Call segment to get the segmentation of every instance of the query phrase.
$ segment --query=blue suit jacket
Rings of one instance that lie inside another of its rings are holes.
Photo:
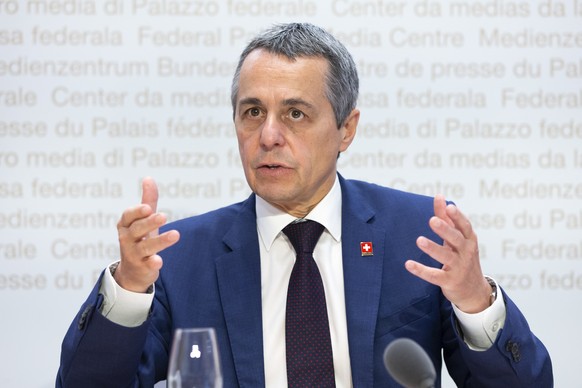
[[[383,350],[393,340],[400,337],[413,338],[428,352],[440,377],[442,358],[458,386],[477,387],[549,387],[553,385],[551,362],[545,347],[531,332],[524,317],[506,295],[507,316],[504,328],[491,348],[484,352],[470,351],[460,337],[450,304],[443,296],[440,289],[409,274],[403,266],[408,258],[433,266],[441,265],[417,249],[415,242],[419,234],[441,241],[428,227],[428,220],[433,214],[433,199],[357,181],[347,181],[340,177],[343,201],[342,216],[342,236],[346,310],[352,375],[354,387],[397,387],[383,366]],[[57,385],[65,387],[109,387],[150,386],[166,377],[171,334],[177,327],[214,327],[217,332],[225,387],[264,387],[260,260],[255,211],[255,198],[252,194],[246,201],[202,215],[172,223],[168,228],[180,230],[181,241],[161,253],[165,263],[157,282],[155,300],[149,319],[138,328],[121,327],[107,320],[98,312],[102,299],[96,286],[80,311],[64,339]],[[362,241],[373,242],[373,256],[362,256],[360,246]]]

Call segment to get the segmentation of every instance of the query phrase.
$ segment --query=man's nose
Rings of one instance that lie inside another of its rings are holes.
[[[285,139],[284,134],[286,129],[284,124],[279,117],[276,117],[276,115],[268,115],[262,126],[261,133],[260,142],[261,140],[261,146],[267,149],[274,147],[283,145],[285,143]]]

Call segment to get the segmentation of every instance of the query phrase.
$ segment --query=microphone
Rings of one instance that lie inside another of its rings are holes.
[[[408,338],[400,338],[393,341],[386,347],[383,358],[385,367],[393,379],[406,388],[434,388],[436,378],[436,374],[434,366],[428,355],[420,345],[414,341]]]

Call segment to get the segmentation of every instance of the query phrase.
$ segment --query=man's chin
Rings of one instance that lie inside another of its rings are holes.
[[[289,191],[281,192],[281,190],[273,191],[263,190],[259,190],[254,192],[266,201],[275,206],[280,207],[280,204],[284,204],[293,199],[289,194]]]

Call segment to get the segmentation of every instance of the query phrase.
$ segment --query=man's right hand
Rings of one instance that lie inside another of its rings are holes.
[[[135,292],[145,292],[158,279],[159,271],[163,264],[162,259],[157,253],[177,242],[180,237],[179,232],[175,230],[168,231],[160,235],[157,230],[166,223],[166,215],[157,212],[158,190],[155,181],[147,176],[142,183],[142,200],[140,205],[126,209],[123,213],[117,225],[120,247],[121,259],[118,267],[114,274],[115,281],[124,289]]]

